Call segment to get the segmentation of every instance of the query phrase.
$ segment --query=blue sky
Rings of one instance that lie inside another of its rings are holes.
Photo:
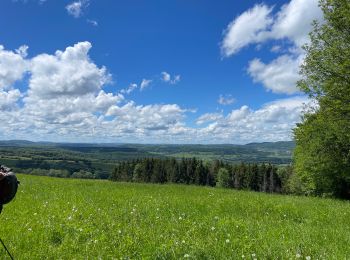
[[[266,1],[131,1],[83,0],[70,1],[38,0],[5,0],[0,3],[0,119],[9,123],[0,127],[0,139],[22,139],[79,142],[199,143],[245,143],[259,141],[290,140],[292,127],[299,121],[303,105],[307,100],[296,88],[298,66],[302,63],[304,56],[301,46],[306,43],[311,21],[323,19],[316,0]]]

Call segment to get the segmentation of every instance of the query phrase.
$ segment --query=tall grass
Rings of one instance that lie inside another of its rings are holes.
[[[341,259],[350,258],[350,206],[348,202],[325,199],[274,195],[214,188],[189,186],[137,184],[90,180],[59,179],[46,177],[19,175],[21,183],[16,200],[5,206],[0,218],[0,235],[16,259],[117,259],[138,258],[161,259],[179,258],[214,259],[317,259]],[[5,260],[6,252],[0,248],[0,258]]]

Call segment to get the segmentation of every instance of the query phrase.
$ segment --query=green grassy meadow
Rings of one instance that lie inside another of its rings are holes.
[[[327,199],[274,195],[196,186],[138,184],[128,183],[116,183],[100,180],[62,179],[36,176],[18,175],[21,185],[14,201],[5,206],[0,218],[0,236],[16,259],[170,259],[190,258],[195,259],[350,259],[350,202]],[[0,259],[6,259],[6,252],[0,248]]]

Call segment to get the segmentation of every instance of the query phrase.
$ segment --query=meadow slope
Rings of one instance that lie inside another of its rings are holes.
[[[284,196],[214,188],[176,185],[159,185],[124,183],[116,183],[99,180],[84,180],[62,179],[34,176],[18,175],[21,183],[16,199],[5,207],[0,217],[1,222],[0,235],[16,259],[118,259],[139,258],[162,259],[178,258],[233,259],[274,259],[278,258],[289,259],[341,259],[350,258],[350,202],[327,199]],[[0,248],[0,259],[6,258],[5,251]]]

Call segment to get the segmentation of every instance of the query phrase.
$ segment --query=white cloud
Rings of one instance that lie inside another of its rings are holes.
[[[88,55],[91,45],[89,42],[80,42],[71,47],[67,47],[65,51],[56,51],[55,55],[42,54],[33,58],[31,62],[31,71],[32,75],[29,84],[29,94],[44,98],[50,98],[61,95],[75,96],[99,92],[103,85],[110,82],[111,78],[105,67],[99,68],[91,61]]]
[[[140,85],[140,90],[142,90],[148,87],[152,82],[152,81],[153,80],[143,79]]]
[[[275,45],[271,47],[270,51],[276,53],[280,52],[282,48],[280,45]]]
[[[63,51],[57,51],[53,54],[41,54],[29,59],[11,51],[6,50],[2,47],[0,51],[0,64],[8,64],[1,71],[0,81],[4,87],[0,88],[0,121],[7,124],[0,124],[0,139],[29,139],[34,140],[104,142],[148,142],[189,143],[242,143],[256,141],[267,141],[288,140],[291,136],[291,129],[299,121],[303,103],[307,100],[302,97],[295,97],[276,101],[266,104],[259,109],[254,110],[246,106],[236,109],[225,115],[221,112],[217,113],[207,113],[198,117],[195,121],[197,127],[190,127],[185,121],[187,113],[194,112],[175,104],[162,104],[138,105],[132,101],[126,102],[122,94],[109,93],[104,90],[105,85],[109,82],[110,76],[104,67],[99,67],[87,56],[92,44],[83,42],[67,48]],[[21,80],[25,71],[28,71],[29,88],[27,92],[22,93],[14,87],[16,82]],[[14,73],[20,66],[25,67],[18,73]],[[171,76],[169,81],[177,79]]]
[[[19,90],[17,89],[12,90],[6,91],[0,90],[0,111],[2,112],[6,110],[12,110],[12,109],[17,107],[17,102],[21,96],[21,94]]]
[[[88,23],[96,27],[98,26],[98,22],[96,20],[92,20],[88,19],[86,20],[87,22]]]
[[[269,90],[276,93],[292,94],[297,92],[296,83],[300,77],[298,73],[299,67],[303,61],[305,55],[301,47],[309,41],[309,33],[312,28],[312,20],[323,21],[323,15],[321,10],[318,5],[318,0],[292,0],[284,5],[273,15],[272,8],[265,5],[257,5],[243,13],[230,23],[225,33],[221,48],[223,55],[227,57],[237,53],[244,47],[254,43],[261,48],[261,44],[269,40],[278,41],[287,39],[293,46],[283,51],[279,41],[271,48],[271,52],[284,52],[287,53],[265,64],[260,59],[256,58],[250,61],[248,72],[255,82],[260,82]]]
[[[303,55],[301,55],[294,57],[291,55],[283,55],[267,64],[264,63],[257,59],[250,61],[248,69],[248,72],[255,82],[262,82],[266,89],[270,90],[275,93],[283,93],[292,94],[298,91],[296,84],[300,77],[299,74],[299,67],[302,63],[303,59]]]
[[[250,44],[257,44],[262,43],[268,40],[288,39],[297,46],[300,47],[309,40],[308,34],[312,28],[311,24],[313,20],[322,21],[323,17],[322,12],[318,5],[318,0],[292,0],[287,4],[283,5],[279,11],[274,15],[272,15],[272,7],[268,7],[267,5],[257,5],[243,13],[232,21],[227,27],[221,47],[222,52],[226,56],[230,56],[237,53],[244,47]]]
[[[26,58],[28,54],[27,51],[29,47],[27,45],[24,45],[20,46],[17,50],[16,48],[16,53],[20,55],[22,58]]]
[[[175,75],[173,81],[172,79],[171,84],[176,84],[181,80],[181,76],[179,75]]]
[[[198,118],[197,117],[196,123],[197,125],[201,125],[206,123],[216,121],[223,118],[223,117],[222,113],[206,113],[202,115]]]
[[[162,75],[162,79],[164,82],[168,82],[172,79],[171,78],[170,74],[166,72],[162,72],[161,75]]]
[[[223,41],[222,40],[221,49],[224,56],[230,56],[236,53],[244,47],[252,43],[257,43],[261,42],[266,39],[266,35],[265,30],[274,22],[270,15],[272,10],[273,9],[265,5],[261,4],[260,5],[256,5],[239,16],[230,23],[226,29]]]
[[[296,46],[300,47],[309,41],[308,33],[312,30],[312,21],[314,20],[323,21],[323,14],[321,10],[318,5],[319,0],[291,0],[289,3],[284,5],[278,13],[274,23],[271,29],[271,33],[270,37],[274,39],[281,39],[285,38],[289,39],[294,42]]]
[[[168,83],[173,84],[173,85],[178,83],[181,79],[181,76],[180,75],[176,75],[172,76],[168,73],[166,72],[162,72],[161,75],[161,80]]]
[[[297,96],[295,97],[278,100],[266,104],[259,109],[255,110],[250,109],[248,106],[243,106],[239,109],[233,110],[226,116],[215,115],[218,119],[213,122],[206,127],[199,129],[198,133],[197,133],[200,138],[207,138],[211,137],[216,142],[240,143],[269,141],[290,140],[292,136],[292,128],[294,128],[296,123],[300,121],[301,113],[304,107],[304,103],[309,101],[304,97]]]
[[[76,18],[78,18],[83,15],[83,11],[89,4],[89,0],[80,0],[71,3],[66,6],[66,9],[68,13],[69,14]]]
[[[3,89],[10,89],[15,82],[21,79],[26,71],[27,71],[28,67],[27,61],[24,58],[22,52],[21,54],[10,51],[4,49],[4,46],[0,45],[0,90]],[[21,46],[18,50],[22,49],[22,51],[26,48]]]
[[[134,129],[133,131],[141,131],[143,132],[149,130],[166,130],[175,125],[179,123],[184,116],[185,110],[181,109],[178,105],[174,104],[158,105],[137,106],[134,102],[130,102],[122,106],[114,106],[110,107],[107,113],[108,116],[115,116],[117,121],[123,122],[123,125],[129,126],[132,125]]]
[[[218,101],[219,104],[224,105],[229,105],[234,103],[235,101],[235,99],[231,96],[233,95],[220,95]]]
[[[135,90],[136,88],[137,90],[138,85],[135,83],[131,83],[126,89],[122,89],[120,92],[123,94],[129,94]]]

